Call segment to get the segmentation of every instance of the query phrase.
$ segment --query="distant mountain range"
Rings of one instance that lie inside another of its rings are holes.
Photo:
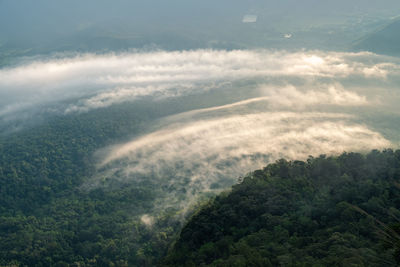
[[[378,54],[382,54],[396,56],[400,56],[400,19],[398,19],[393,22],[374,32],[357,41],[353,48],[357,51],[363,51],[361,50],[373,52]]]

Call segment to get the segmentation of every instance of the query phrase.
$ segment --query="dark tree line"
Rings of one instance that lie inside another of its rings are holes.
[[[321,156],[317,158],[310,157],[306,162],[281,160],[249,175],[239,184],[234,186],[231,192],[221,194],[195,214],[182,230],[179,238],[173,248],[163,262],[164,266],[396,266],[400,261],[400,151],[386,150],[382,152],[373,151],[366,155],[355,153],[345,153],[336,157]]]

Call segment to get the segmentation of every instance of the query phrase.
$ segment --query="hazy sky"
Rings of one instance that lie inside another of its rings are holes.
[[[350,27],[365,20],[378,17],[385,19],[400,14],[400,2],[396,0],[358,0],[346,1],[342,0],[330,1],[305,0],[301,1],[295,0],[272,1],[258,0],[247,1],[229,0],[210,1],[165,0],[130,1],[126,0],[61,0],[57,1],[49,0],[1,0],[0,5],[0,43],[9,41],[13,44],[29,46],[41,46],[56,42],[64,45],[69,43],[66,39],[86,29],[99,30],[103,33],[108,31],[117,35],[123,34],[128,35],[143,33],[156,35],[165,32],[173,32],[185,35],[189,33],[196,33],[190,38],[199,38],[203,33],[216,37],[228,38],[230,32],[241,35],[245,38],[250,38],[246,34],[249,28],[239,29],[244,15],[253,14],[258,16],[257,25],[262,28],[257,31],[258,36],[267,30],[293,30],[324,25],[348,23]]]

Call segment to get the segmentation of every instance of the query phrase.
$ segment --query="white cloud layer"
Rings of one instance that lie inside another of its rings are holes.
[[[318,90],[308,88],[307,90],[301,90],[292,85],[287,86],[280,88],[276,88],[266,87],[262,89],[265,94],[269,96],[268,99],[273,106],[277,108],[279,107],[304,108],[317,105],[351,106],[361,106],[368,105],[368,101],[365,96],[361,96],[354,92],[344,90],[344,88],[339,84],[328,84],[330,85],[319,84]]]
[[[378,133],[370,130],[365,126],[351,122],[352,117],[344,114],[276,112],[277,113],[263,112],[263,113],[240,115],[197,121],[182,125],[178,124],[149,134],[125,144],[113,148],[102,163],[104,165],[116,160],[132,160],[143,159],[130,167],[129,171],[145,172],[157,168],[159,162],[172,165],[176,162],[185,162],[190,164],[206,163],[208,158],[218,158],[223,161],[233,158],[262,154],[267,154],[272,161],[282,157],[292,159],[303,159],[309,155],[317,155],[321,153],[336,154],[344,151],[363,150],[374,148],[383,148],[391,144]]]
[[[218,83],[239,81],[245,79],[275,79],[289,81],[293,78],[311,81],[318,79],[342,80],[351,77],[358,77],[364,79],[378,79],[384,81],[390,76],[399,75],[399,64],[394,60],[367,53],[301,52],[290,53],[283,51],[269,51],[265,50],[251,51],[244,50],[230,51],[198,50],[194,51],[133,53],[97,55],[87,54],[70,58],[58,59],[39,60],[14,67],[0,69],[0,117],[35,105],[76,98],[85,97],[64,110],[68,112],[87,111],[91,109],[104,107],[117,103],[134,100],[143,96],[173,97],[190,93],[197,93],[205,88],[212,89],[218,88]]]

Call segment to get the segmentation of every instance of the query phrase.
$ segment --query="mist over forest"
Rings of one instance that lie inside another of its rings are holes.
[[[149,266],[171,262],[181,254],[161,260],[179,238],[180,231],[207,201],[252,177],[252,172],[280,160],[310,162],[321,155],[336,160],[341,169],[348,170],[339,159],[346,151],[365,154],[371,151],[383,151],[382,160],[400,145],[400,73],[399,26],[400,2],[392,0],[307,1],[208,1],[192,2],[183,0],[117,1],[101,1],[0,0],[0,147],[2,162],[0,166],[0,266],[52,266],[58,264],[92,266]],[[399,179],[397,171],[389,172],[391,179]],[[313,174],[306,173],[307,179],[314,179]],[[390,208],[399,209],[390,201]]]

